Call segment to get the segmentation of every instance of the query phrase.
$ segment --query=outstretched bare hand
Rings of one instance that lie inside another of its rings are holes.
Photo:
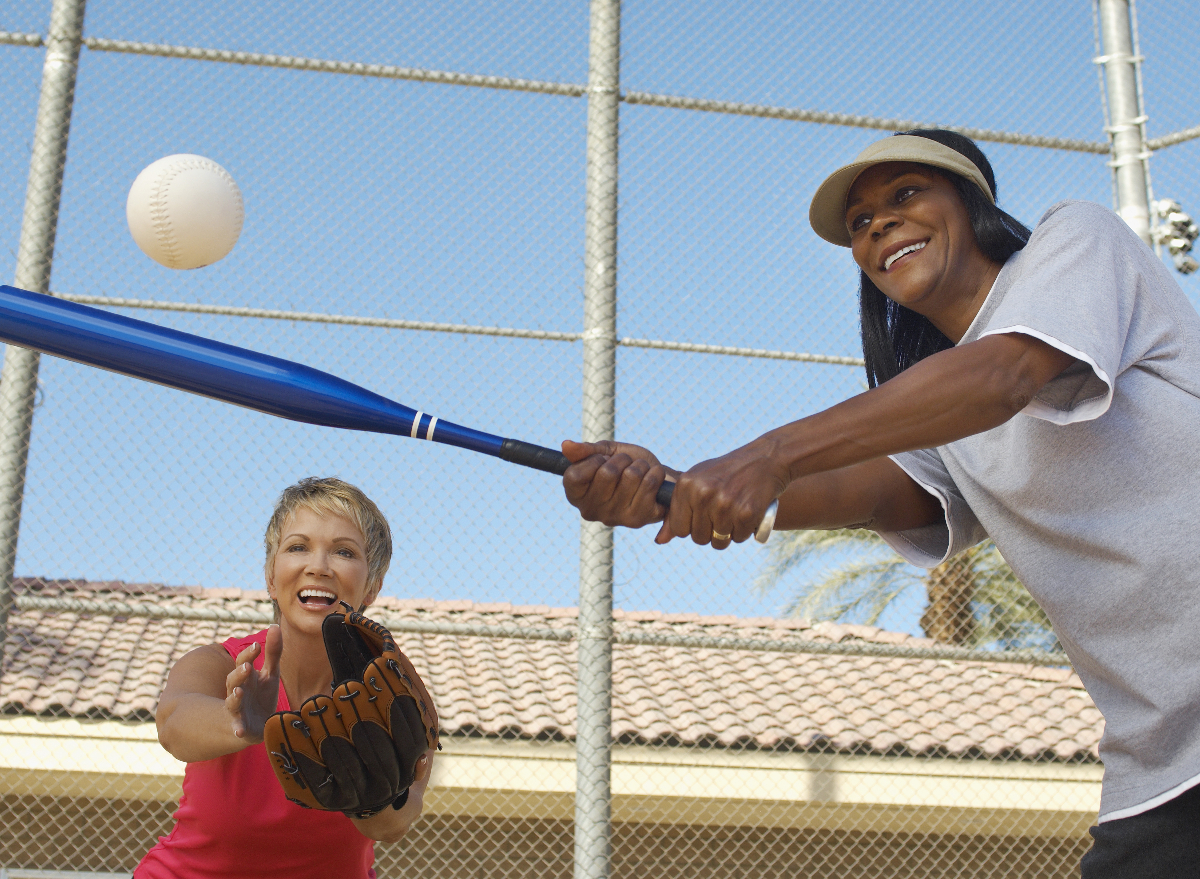
[[[282,649],[282,637],[278,624],[268,628],[265,644],[265,657],[261,670],[253,668],[260,649],[257,643],[251,644],[236,657],[234,670],[226,677],[227,696],[224,704],[235,736],[255,745],[263,740],[263,731],[267,718],[276,713],[279,695],[279,661]]]

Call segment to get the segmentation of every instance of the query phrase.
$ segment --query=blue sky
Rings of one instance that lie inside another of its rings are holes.
[[[581,328],[585,103],[578,99],[83,51],[52,286],[56,291],[560,330]],[[45,358],[18,564],[19,573],[256,588],[260,582],[261,532],[277,491],[303,474],[333,472],[364,486],[392,519],[399,549],[387,587],[389,595],[564,605],[576,603],[578,520],[552,478],[440,446],[296,425]],[[1023,1],[981,17],[979,4],[911,2],[888,5],[888,20],[922,22],[915,28],[878,27],[876,3],[624,3],[623,88],[1102,140],[1090,6]],[[621,117],[620,335],[856,355],[854,274],[847,253],[819,241],[806,227],[807,199],[821,177],[880,133],[625,105]],[[84,27],[89,36],[299,55],[572,82],[586,81],[587,4],[466,2],[290,5],[92,1]],[[549,445],[579,433],[579,345],[137,311],[136,316],[307,363],[460,423]],[[857,370],[625,349],[618,358],[618,435],[648,444],[674,465],[686,466],[860,390]],[[222,263],[190,273],[151,264],[133,245],[124,222],[125,193],[141,167],[175,151],[205,154],[226,166],[242,186],[247,212],[242,240]],[[775,613],[784,595],[757,596],[749,587],[764,558],[756,545],[717,555],[688,545],[654,548],[650,533],[621,533],[616,568],[618,607],[751,615]],[[997,170],[1002,205],[1029,223],[1063,197],[1112,202],[1104,157],[984,145]],[[41,49],[1,47],[0,243],[14,265],[42,57]],[[1195,93],[1198,75],[1175,67],[1198,35],[1159,4],[1144,3],[1140,19],[1151,137],[1198,123],[1193,105],[1174,96]],[[1155,191],[1200,212],[1196,143],[1154,157]],[[45,33],[49,3],[10,0],[0,16],[2,30]],[[887,621],[911,631],[921,604],[918,597]],[[1199,282],[1183,280],[1195,301]]]

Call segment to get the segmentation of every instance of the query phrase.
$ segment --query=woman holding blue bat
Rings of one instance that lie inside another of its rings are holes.
[[[1102,801],[1092,849],[1082,861],[1083,879],[1193,876],[1200,857],[1200,581],[1196,564],[1200,473],[1194,449],[1200,430],[1200,317],[1163,265],[1111,210],[1078,201],[1054,205],[1031,232],[996,206],[996,182],[989,162],[972,141],[950,131],[918,130],[878,141],[826,179],[812,200],[809,220],[822,239],[850,248],[860,271],[861,328],[869,390],[830,409],[772,430],[749,444],[682,472],[667,469],[645,448],[621,443],[564,443],[566,496],[589,519],[633,528],[661,521],[657,543],[683,537],[719,549],[749,539],[772,502],[778,499],[777,529],[871,528],[914,564],[932,567],[989,536],[1052,621],[1056,634],[1106,720]],[[666,478],[678,480],[669,510],[655,503],[655,493]]]

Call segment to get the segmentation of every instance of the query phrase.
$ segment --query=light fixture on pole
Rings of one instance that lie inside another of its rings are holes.
[[[1182,206],[1176,201],[1168,199],[1154,201],[1154,213],[1160,221],[1156,226],[1153,233],[1154,239],[1157,244],[1166,246],[1174,262],[1176,269],[1182,274],[1190,274],[1200,268],[1200,262],[1190,255],[1194,243],[1200,235],[1200,228],[1190,215],[1184,212]]]

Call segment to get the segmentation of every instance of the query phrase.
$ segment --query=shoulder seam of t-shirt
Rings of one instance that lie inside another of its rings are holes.
[[[990,317],[991,311],[989,305],[1006,272],[1025,248],[1014,253],[1006,260],[984,299],[958,344],[965,344],[969,341],[975,341],[972,334],[976,327]],[[1115,217],[1112,211],[1098,204],[1081,200],[1064,200],[1053,205],[1045,211],[1031,233],[1031,240],[1050,217],[1064,209],[1079,206],[1091,213],[1093,209]]]
[[[1088,215],[1092,222],[1101,221],[1110,224],[1114,230],[1122,230],[1126,236],[1134,235],[1133,231],[1119,214],[1110,208],[1095,202],[1075,199],[1059,202],[1047,209],[1034,231],[1036,235],[1047,219],[1064,209]],[[1151,271],[1140,271],[1139,276],[1146,292],[1153,291],[1155,295],[1139,296],[1141,305],[1163,321],[1174,322],[1178,319],[1169,304],[1172,291],[1163,288],[1164,274]],[[1133,352],[1128,364],[1122,361],[1121,368],[1146,358],[1147,351]],[[1144,254],[1156,263],[1160,262],[1151,249],[1146,246]],[[1145,246],[1135,238],[1128,243]],[[1110,403],[1113,382],[1107,380],[1110,390]]]
[[[1037,227],[1042,225],[1048,218],[1059,211],[1065,206],[1072,204],[1076,200],[1065,200],[1055,203],[1046,209],[1036,222],[1032,231],[1036,231]]]
[[[1034,232],[1041,226],[1053,215],[1064,209],[1079,206],[1086,210],[1098,209],[1106,214],[1119,219],[1119,216],[1112,209],[1098,203],[1080,199],[1067,199],[1055,203],[1045,210],[1035,225]]]
[[[1093,358],[1048,334],[1022,325],[1012,326],[988,330],[980,335],[981,339],[987,336],[1011,333],[1017,333],[1034,337],[1088,365],[1107,389],[1105,394],[1092,396],[1076,402],[1066,409],[1059,409],[1049,405],[1035,396],[1020,413],[1053,423],[1063,425],[1095,419],[1104,414],[1111,404],[1114,389],[1112,380]]]

